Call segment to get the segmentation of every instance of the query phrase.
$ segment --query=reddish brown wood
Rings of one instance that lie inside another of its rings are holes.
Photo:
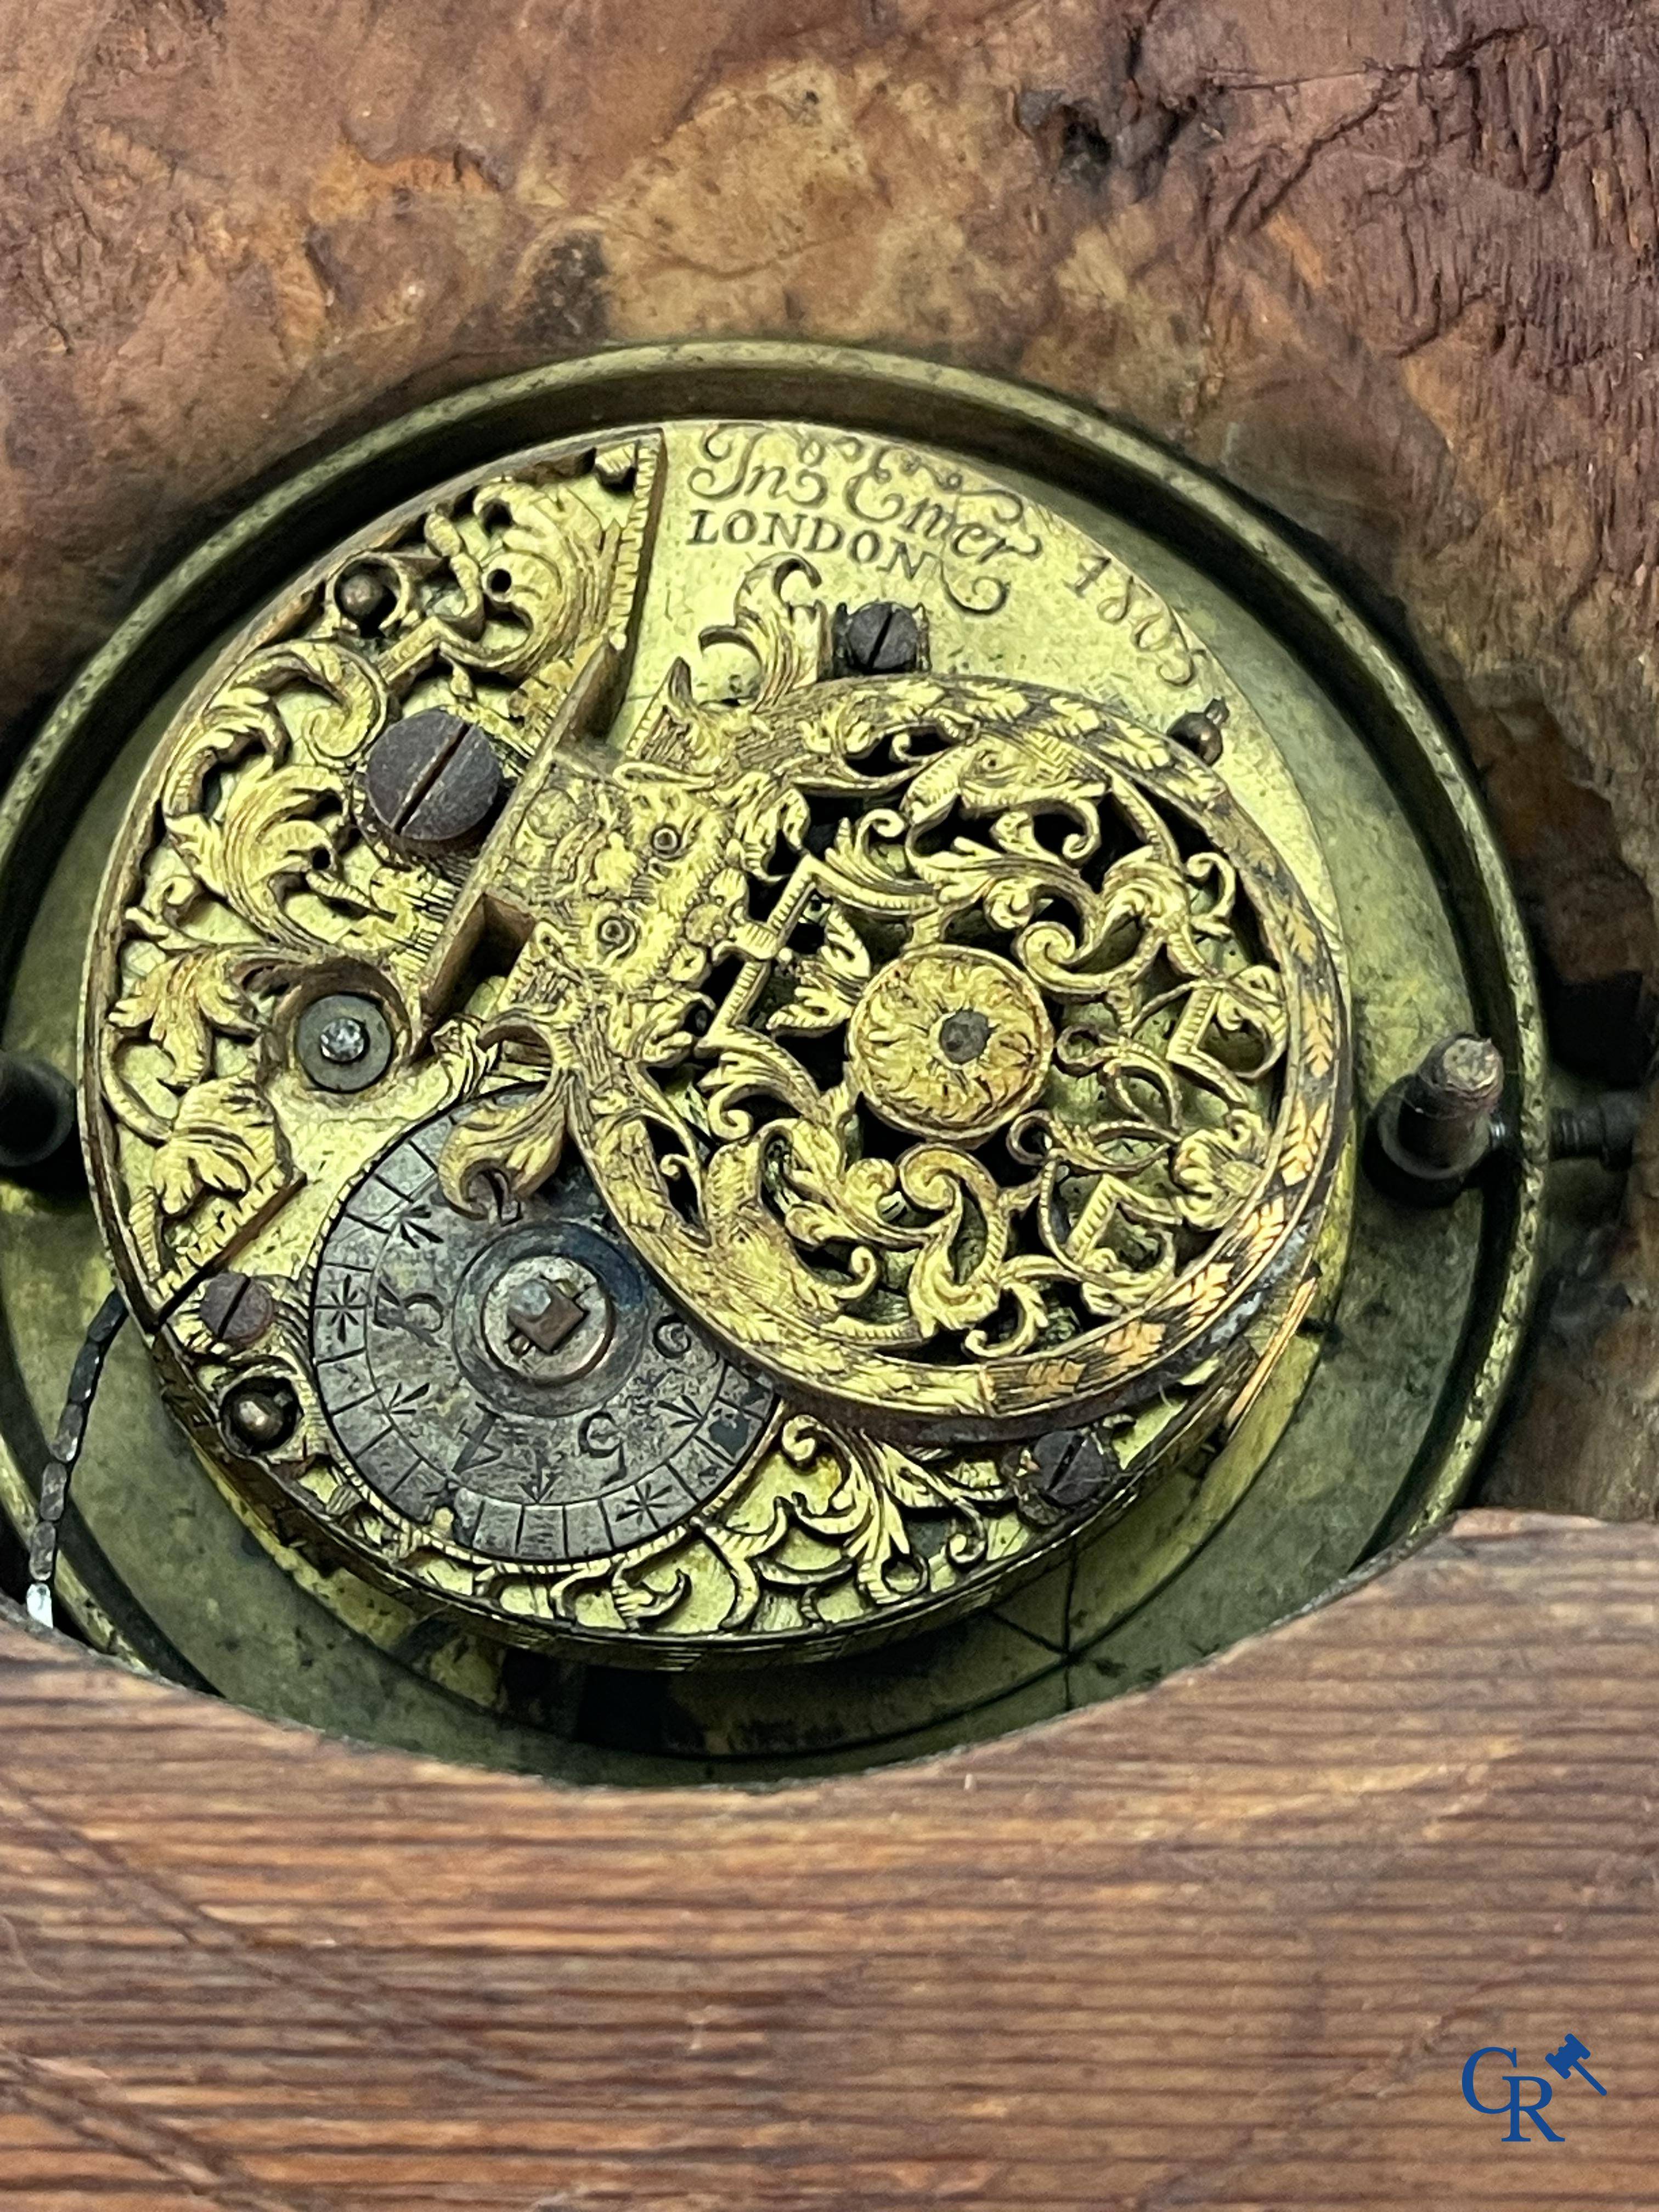
[[[769,1794],[570,1790],[350,1747],[141,1680],[9,1625],[0,1633],[0,2202],[37,2212],[362,2212],[442,2206],[729,2212],[935,2203],[1057,2208],[1650,2207],[1659,2203],[1659,2039],[1653,1781],[1659,1733],[1659,1532],[1485,1512],[1340,1602],[1148,1693],[923,1766]],[[1563,2146],[1507,2147],[1458,2094],[1462,2060],[1483,2043],[1515,2047],[1532,2070],[1575,2031],[1610,2094],[1558,2088]]]

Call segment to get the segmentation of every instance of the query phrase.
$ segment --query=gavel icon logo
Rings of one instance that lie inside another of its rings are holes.
[[[1546,2054],[1546,2062],[1565,2082],[1576,2072],[1600,2094],[1606,2095],[1606,2089],[1581,2063],[1589,2056],[1588,2046],[1574,2034],[1570,2034],[1558,2051]]]

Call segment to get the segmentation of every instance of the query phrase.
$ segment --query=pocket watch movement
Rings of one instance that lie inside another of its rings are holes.
[[[1091,1636],[1152,1606],[1279,1467],[1277,1594],[1340,1571],[1401,1516],[1443,1510],[1478,1440],[1453,1369],[1510,1357],[1468,1320],[1499,1247],[1523,1304],[1537,1056],[1509,895],[1443,743],[1359,629],[1246,514],[1128,438],[1031,396],[902,364],[764,348],[670,349],[538,375],[410,417],[252,513],[177,589],[222,585],[219,620],[148,690],[52,881],[82,934],[78,1103],[94,1228],[143,1344],[117,1357],[112,1390],[148,1393],[189,1447],[146,1446],[178,1521],[187,1481],[210,1484],[263,1575],[284,1575],[362,1643],[512,1725],[703,1759],[918,1747],[1043,1674],[1074,1675]],[[1441,1210],[1414,1214],[1355,1170],[1376,1100],[1449,1035],[1489,1054],[1521,1150],[1478,1190],[1449,1146]],[[190,1549],[142,1536],[114,1583],[143,1586],[169,1650],[205,1622],[166,1595]],[[87,1519],[121,1553],[112,1479],[88,1474]],[[1421,1401],[1389,1443],[1385,1367]],[[1324,624],[1324,658],[1296,659],[1297,626]]]
[[[1126,1501],[1160,1458],[1205,1450],[1333,1261],[1321,1242],[1348,1115],[1347,1020],[1304,820],[1299,871],[1251,810],[1273,732],[1151,590],[1062,519],[945,455],[802,421],[690,419],[592,446],[536,447],[448,483],[373,524],[264,608],[214,661],[158,744],[123,824],[99,907],[86,994],[82,1109],[103,1230],[178,1412],[225,1481],[289,1513],[366,1573],[506,1634],[675,1659],[844,1646],[977,1602]]]

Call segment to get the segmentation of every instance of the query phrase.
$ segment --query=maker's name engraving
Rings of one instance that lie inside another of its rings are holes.
[[[695,501],[684,542],[822,556],[842,555],[860,568],[899,582],[920,582],[931,573],[949,601],[964,614],[990,617],[1005,608],[1023,566],[1039,560],[1044,549],[1023,497],[903,447],[865,440],[852,434],[821,434],[788,426],[722,423],[705,432],[686,482]]]

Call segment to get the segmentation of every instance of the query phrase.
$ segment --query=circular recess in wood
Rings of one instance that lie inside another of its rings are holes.
[[[1514,1364],[1534,1272],[1546,1147],[1544,1042],[1516,906],[1460,759],[1429,704],[1358,615],[1261,515],[1131,433],[1027,390],[877,355],[742,343],[623,351],[508,380],[405,416],[264,497],[145,601],[64,702],[0,806],[0,878],[37,912],[7,981],[33,1038],[68,1053],[75,980],[90,943],[82,1067],[97,1214],[146,1338],[118,1353],[78,1486],[60,1593],[92,1640],[267,1708],[477,1760],[651,1780],[788,1775],[896,1757],[997,1731],[1145,1679],[1311,1601],[1382,1542],[1443,1516],[1462,1493]],[[0,1284],[9,1372],[0,1491],[16,1521],[100,1262],[94,1206],[13,1196]],[[1384,1097],[1450,1036],[1491,1039],[1504,1064],[1498,1135],[1443,1206],[1405,1205],[1358,1171],[1359,1134]],[[671,1452],[672,1344],[626,1424],[604,1412],[647,1304],[697,1347],[709,1387]],[[518,1246],[573,1174],[641,1291],[630,1305],[599,1254]],[[253,1283],[275,1316],[245,1344],[198,1322],[204,1283]],[[283,1384],[296,1413],[265,1448],[221,1419],[228,1393]],[[453,1267],[369,1264],[353,1239],[430,1231]],[[373,1362],[374,1436],[331,1360]]]

